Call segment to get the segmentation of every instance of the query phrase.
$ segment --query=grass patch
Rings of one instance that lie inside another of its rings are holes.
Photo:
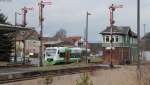
[[[102,63],[103,61],[102,57],[93,57],[89,59],[90,63]]]

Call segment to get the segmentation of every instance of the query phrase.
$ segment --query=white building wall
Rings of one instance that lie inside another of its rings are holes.
[[[123,43],[124,42],[123,37],[124,36],[118,35],[119,37],[119,43]]]
[[[27,52],[35,53],[39,53],[40,43],[40,41],[34,40],[26,40],[26,52],[29,51]]]
[[[150,61],[150,51],[144,51],[143,54],[142,54],[145,61]]]
[[[17,57],[23,57],[23,51],[24,45],[22,41],[17,41],[16,44],[16,53]]]

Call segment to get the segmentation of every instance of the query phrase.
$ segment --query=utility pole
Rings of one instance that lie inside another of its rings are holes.
[[[140,0],[137,0],[137,31],[138,45],[138,53],[137,51],[138,55],[138,60],[137,69],[140,70],[140,62],[141,64],[140,59],[140,54],[141,56],[140,49]]]
[[[114,20],[114,12],[116,9],[117,8],[122,8],[124,6],[122,5],[116,5],[112,4],[109,8],[110,12],[110,30],[111,38],[110,42],[111,44],[110,57],[110,68],[113,68],[112,57],[112,49],[113,51],[112,47],[113,49],[113,44],[114,38],[112,37],[113,33],[113,29],[115,21]]]
[[[146,24],[143,24],[144,30],[144,36],[146,32]]]
[[[145,59],[145,55],[146,45],[146,39],[145,35],[146,37],[145,30],[146,24],[143,24],[143,31],[144,29],[143,34],[143,40],[144,40],[142,45],[141,52],[142,54],[141,55],[142,59]]]
[[[16,40],[17,36],[17,32],[18,32],[16,29],[15,34],[15,52],[14,61],[16,64],[17,60],[17,43],[16,45],[17,38]]]
[[[137,0],[137,42],[138,40],[137,49],[138,58],[137,67],[137,77],[139,81],[139,85],[141,85],[141,81],[140,83],[141,77],[141,71],[140,67],[141,61],[141,52],[140,39],[140,0]]]
[[[39,61],[39,66],[43,66],[42,60],[43,54],[43,23],[44,19],[43,16],[43,9],[45,5],[51,5],[51,2],[45,2],[41,0],[38,4],[39,6],[39,22],[41,30],[40,33],[40,48]]]
[[[86,14],[86,29],[85,34],[86,32],[85,36],[86,42],[86,63],[88,63],[88,16],[92,14],[88,12]]]
[[[17,50],[16,45],[17,47],[16,43],[16,39],[18,30],[16,30],[15,35],[15,51],[14,62],[17,63]],[[19,25],[17,23],[17,15],[22,15],[20,13],[16,12],[15,13],[15,26]]]
[[[144,47],[143,51],[145,51],[146,47],[146,38],[144,38]],[[146,24],[142,25],[144,26],[144,37],[146,34]]]
[[[28,10],[33,10],[33,8],[28,8],[24,6],[24,8],[22,8],[22,12],[23,16],[22,25],[24,28],[27,24],[26,19],[26,17]]]

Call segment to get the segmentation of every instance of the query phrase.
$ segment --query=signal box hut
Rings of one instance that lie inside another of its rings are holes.
[[[112,39],[112,53],[111,50],[111,42],[110,44],[111,36],[111,29],[112,28],[108,27],[104,30],[101,32],[99,33],[102,35],[103,39],[102,43],[103,53],[104,63],[110,64],[109,63],[112,61],[113,64],[127,64],[132,63],[137,61],[137,35],[133,32],[129,26],[113,26]]]

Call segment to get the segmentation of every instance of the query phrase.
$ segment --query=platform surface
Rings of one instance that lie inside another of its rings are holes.
[[[9,68],[0,68],[0,75],[4,75],[15,74],[25,73],[30,72],[36,72],[37,70],[37,72],[41,71],[45,71],[58,70],[65,69],[80,68],[84,67],[97,66],[104,67],[108,67],[108,65],[96,64],[69,64],[65,65],[57,65],[51,66],[37,67],[20,67],[16,68],[18,67],[11,68],[13,67]]]

